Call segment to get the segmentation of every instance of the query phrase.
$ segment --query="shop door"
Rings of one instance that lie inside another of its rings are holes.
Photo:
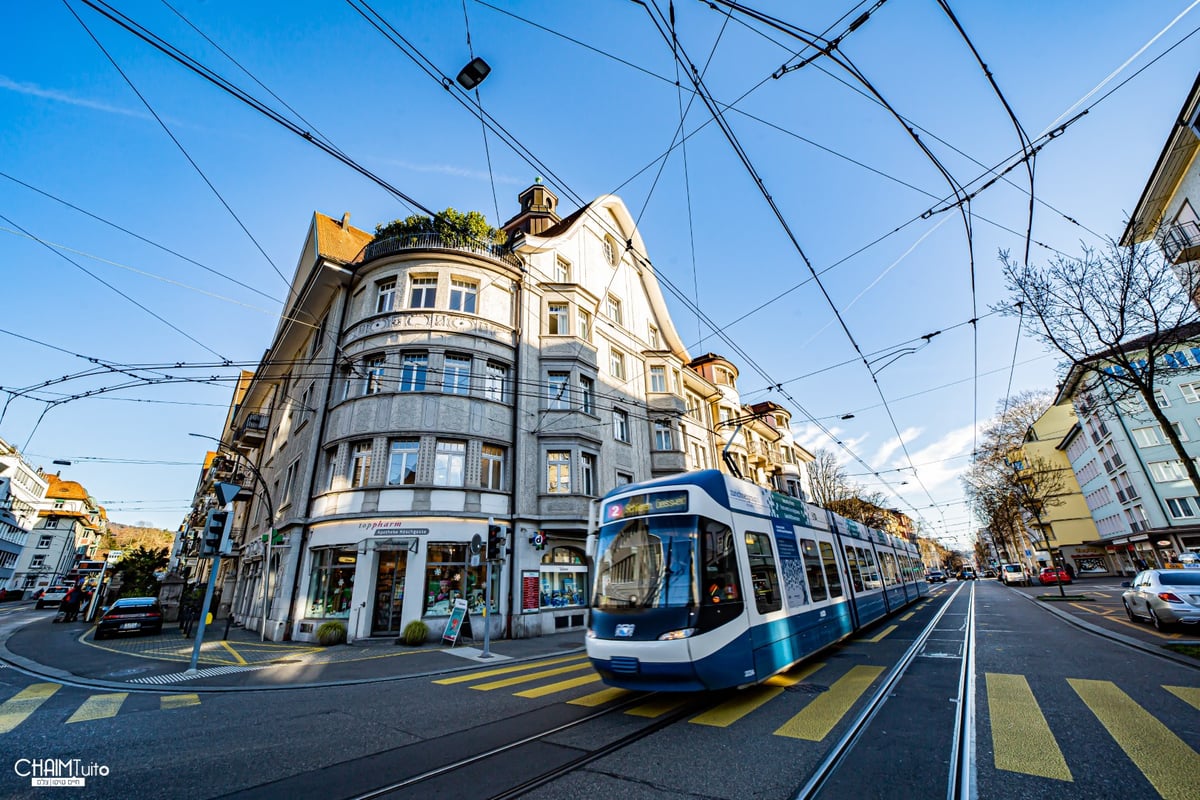
[[[375,593],[375,602],[371,628],[372,635],[392,635],[400,633],[406,570],[407,551],[380,551]]]

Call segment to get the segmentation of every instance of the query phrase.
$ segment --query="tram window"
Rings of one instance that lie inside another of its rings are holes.
[[[835,598],[842,597],[844,593],[842,585],[841,574],[836,561],[835,552],[832,545],[825,542],[820,542],[820,550],[827,578],[830,597]]]
[[[823,572],[816,541],[808,539],[801,539],[801,546],[805,567],[813,602],[823,601],[828,598]]]
[[[857,548],[847,545],[845,548],[846,559],[851,583],[855,591],[860,592],[865,588],[863,582],[857,554]]]
[[[891,586],[896,585],[897,581],[897,569],[894,555],[889,552],[882,552],[880,556],[886,585]]]
[[[704,525],[702,543],[703,573],[701,577],[702,601],[704,605],[726,604],[742,600],[732,530],[727,526],[710,520]]]
[[[881,588],[882,584],[875,559],[873,550],[867,549],[859,549],[860,559],[863,566],[865,587],[869,590]]]
[[[746,532],[745,536],[750,572],[757,611],[764,614],[782,609],[782,597],[775,558],[770,538],[763,534]]]

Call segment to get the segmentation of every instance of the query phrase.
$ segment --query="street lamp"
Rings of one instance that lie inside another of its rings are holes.
[[[271,564],[271,552],[275,531],[274,527],[275,519],[275,514],[273,505],[267,485],[259,470],[248,459],[230,448],[223,451],[240,460],[250,471],[261,489],[261,495],[267,506],[269,521],[269,527],[264,551],[263,574],[261,640],[265,642],[265,636],[270,596],[269,592]],[[221,439],[207,435],[195,433],[188,433],[192,437],[208,439],[218,443],[222,449],[229,447]]]

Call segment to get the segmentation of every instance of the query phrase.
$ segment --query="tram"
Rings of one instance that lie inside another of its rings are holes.
[[[846,519],[818,507],[711,469],[621,486],[601,500],[598,529],[588,539],[596,570],[586,640],[587,656],[606,684],[622,688],[655,691],[703,691],[748,686],[761,682],[868,625],[897,612],[929,591],[915,544]]]

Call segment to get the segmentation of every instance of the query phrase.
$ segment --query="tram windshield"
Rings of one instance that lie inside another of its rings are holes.
[[[697,553],[697,517],[692,515],[663,515],[625,520],[602,526],[597,543],[596,589],[594,607],[609,610],[641,608],[688,607],[696,605],[697,591],[695,581]]]

